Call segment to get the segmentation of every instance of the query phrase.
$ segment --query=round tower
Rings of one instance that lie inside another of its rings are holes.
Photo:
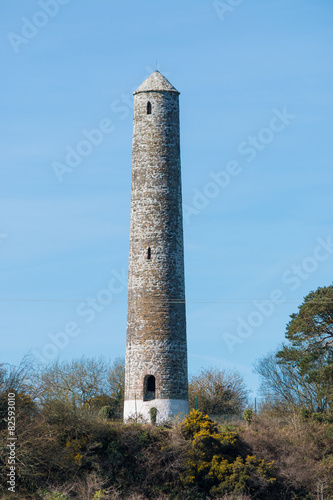
[[[157,423],[179,414],[185,415],[188,411],[188,387],[184,271],[179,121],[179,93],[160,72],[156,71],[134,91],[134,108],[132,170],[130,239],[129,262],[127,343],[126,350],[124,419],[141,415],[150,421],[150,408],[157,408]]]

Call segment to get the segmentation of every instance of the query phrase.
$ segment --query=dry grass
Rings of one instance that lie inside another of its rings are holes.
[[[298,414],[292,414],[283,418],[268,417],[259,419],[258,424],[244,429],[241,434],[242,438],[251,448],[255,454],[270,461],[274,460],[275,464],[278,468],[279,477],[291,488],[302,490],[306,490],[313,495],[313,499],[317,497],[318,488],[323,487],[325,494],[324,498],[333,498],[333,424],[321,424],[314,421],[304,421]]]

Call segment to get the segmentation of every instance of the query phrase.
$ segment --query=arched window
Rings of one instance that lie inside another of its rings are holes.
[[[155,377],[152,375],[146,375],[144,379],[144,391],[143,400],[145,401],[149,401],[155,399],[155,389],[156,391]]]
[[[147,103],[147,114],[151,114],[152,110],[151,102],[149,100]]]
[[[151,249],[152,248],[148,247],[147,252],[147,259],[150,260],[151,258]]]

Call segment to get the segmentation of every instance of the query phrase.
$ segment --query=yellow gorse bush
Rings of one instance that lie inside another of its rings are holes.
[[[193,409],[185,419],[184,424],[185,434],[190,437],[193,437],[197,433],[204,429],[205,429],[213,433],[218,431],[216,423],[211,420],[208,415],[204,415],[202,412]]]
[[[239,492],[246,490],[250,476],[256,475],[267,484],[273,484],[275,480],[273,476],[275,469],[274,463],[258,459],[255,455],[243,458],[238,456],[239,434],[231,429],[220,433],[216,423],[206,415],[197,410],[192,410],[185,420],[183,426],[185,435],[193,440],[186,465],[186,470],[182,477],[182,481],[190,486],[196,484],[212,494],[216,493]]]
[[[66,442],[67,454],[68,459],[76,464],[76,465],[81,466],[84,458],[84,453],[83,455],[82,451],[85,447],[87,442],[87,438],[79,438],[77,439],[67,440]]]

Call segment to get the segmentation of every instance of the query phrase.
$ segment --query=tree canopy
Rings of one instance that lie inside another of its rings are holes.
[[[299,312],[291,315],[291,320],[287,326],[286,337],[291,343],[292,349],[299,354],[301,352],[310,358],[327,356],[331,355],[333,350],[333,286],[318,288],[315,292],[311,291],[304,299],[304,301],[299,307]]]
[[[333,402],[333,286],[319,288],[315,291],[311,291],[304,299],[297,313],[292,314],[286,328],[286,338],[289,342],[283,345],[277,352],[266,355],[256,363],[255,370],[261,377],[261,387],[263,395],[294,406],[312,405],[318,411],[324,411],[332,408]]]
[[[319,288],[315,291],[311,291],[304,299],[303,303],[299,307],[298,313],[291,315],[291,319],[287,326],[286,337],[290,343],[289,345],[284,345],[282,350],[278,352],[277,356],[281,364],[296,367],[301,377],[309,384],[315,384],[320,387],[319,395],[322,399],[322,406],[321,410],[327,406],[331,406],[333,401],[333,286]]]

